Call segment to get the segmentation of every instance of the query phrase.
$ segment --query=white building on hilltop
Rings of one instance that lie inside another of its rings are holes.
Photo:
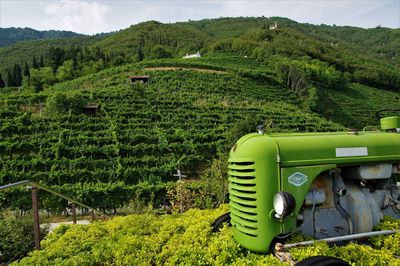
[[[184,59],[193,58],[200,58],[201,56],[200,52],[198,51],[197,53],[193,54],[188,54],[188,53],[184,56],[183,57]]]
[[[270,30],[274,30],[278,28],[278,25],[276,21],[274,25],[275,26],[270,26],[269,28]]]

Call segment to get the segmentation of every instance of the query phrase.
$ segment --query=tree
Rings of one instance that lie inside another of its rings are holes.
[[[39,66],[36,60],[36,56],[34,54],[32,61],[32,67],[33,69],[37,69]]]
[[[261,124],[263,124],[262,120],[261,122],[257,117],[252,116],[248,116],[248,117],[238,121],[232,125],[230,129],[225,133],[228,146],[229,147],[230,147],[240,138],[244,135],[249,133],[256,132],[256,127]]]
[[[94,49],[94,57],[93,59],[97,61],[97,60],[101,59],[105,60],[105,55],[101,49],[97,46]]]
[[[137,57],[138,61],[143,61],[144,57],[144,54],[141,47],[138,47],[136,53],[137,53]]]
[[[52,85],[57,81],[52,71],[52,67],[42,67],[44,68],[36,69],[32,69],[31,72],[30,83],[34,88],[36,93],[42,90],[47,87]]]
[[[43,90],[43,84],[40,71],[39,69],[32,69],[31,72],[30,84],[32,85],[36,93]]]
[[[14,82],[14,86],[21,86],[22,84],[22,70],[20,65],[19,64],[15,64],[13,70],[13,76]]]
[[[52,69],[54,74],[57,72],[58,67],[62,65],[64,61],[65,57],[65,51],[61,48],[52,46],[49,50],[49,64]]]
[[[84,74],[82,75],[87,75],[93,73],[95,73],[103,69],[104,69],[104,63],[103,59],[99,59],[98,61],[94,61],[92,60],[84,64],[82,71],[80,72]]]
[[[14,81],[13,76],[10,69],[7,69],[7,87],[10,87],[15,86],[15,82]]]
[[[58,92],[53,94],[47,98],[46,103],[45,113],[50,116],[57,114],[67,113],[69,112],[77,114],[81,112],[81,107],[88,103],[87,102],[83,95],[79,92]]]
[[[114,66],[121,65],[125,62],[125,58],[126,58],[125,54],[122,52],[111,52],[110,57],[110,65]]]
[[[0,73],[0,88],[4,88],[5,87],[5,83],[3,79],[2,80],[2,76]]]
[[[170,51],[166,50],[166,48],[160,45],[156,45],[152,48],[151,53],[151,58],[153,59],[157,59],[168,58],[172,57],[172,53]]]
[[[40,58],[39,67],[44,67],[44,63],[43,56],[41,53]]]
[[[81,48],[75,44],[71,46],[69,50],[66,50],[65,55],[66,58],[76,60],[78,56],[78,55],[81,51]]]
[[[29,77],[30,76],[30,72],[29,67],[26,61],[25,61],[23,73],[23,75]]]
[[[58,68],[56,75],[57,80],[60,81],[71,80],[74,76],[74,71],[73,60],[68,60],[64,62],[63,65]]]

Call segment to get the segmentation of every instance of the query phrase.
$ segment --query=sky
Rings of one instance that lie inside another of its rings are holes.
[[[40,30],[54,29],[59,30],[68,30],[80,33],[91,34],[114,31],[126,28],[134,24],[145,21],[154,20],[165,23],[171,23],[179,21],[198,20],[206,18],[249,16],[263,16],[267,17],[276,16],[286,17],[299,22],[305,22],[314,24],[347,25],[368,28],[373,28],[379,25],[383,27],[400,28],[400,0],[267,0],[147,0],[143,1],[131,0],[31,0],[0,0],[0,27],[28,27]]]

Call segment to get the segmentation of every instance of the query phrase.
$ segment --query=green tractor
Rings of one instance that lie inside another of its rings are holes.
[[[228,169],[230,209],[230,223],[232,224],[234,237],[241,246],[256,252],[267,252],[275,248],[274,243],[295,232],[321,239],[336,241],[356,238],[379,234],[385,234],[394,232],[371,232],[385,215],[400,219],[400,183],[398,177],[400,173],[400,116],[381,118],[381,130],[359,132],[353,129],[346,132],[327,133],[265,134],[263,128],[258,128],[258,132],[243,136],[232,148],[230,152]]]

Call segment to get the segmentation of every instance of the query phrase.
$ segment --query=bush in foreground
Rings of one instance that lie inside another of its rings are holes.
[[[10,211],[4,211],[0,213],[0,266],[3,263],[7,263],[14,260],[22,258],[29,252],[33,250],[35,245],[34,239],[33,228],[33,219],[31,214],[22,215],[17,215]],[[47,228],[41,228],[41,239],[48,232]]]
[[[20,265],[176,265],[180,264],[185,265],[287,265],[282,263],[271,254],[254,254],[242,248],[233,240],[231,228],[224,227],[221,232],[212,234],[210,226],[215,218],[227,211],[228,206],[224,205],[217,210],[202,210],[192,209],[182,214],[178,214],[158,216],[152,214],[134,215],[123,217],[118,217],[106,222],[99,222],[88,225],[72,225],[59,227],[42,242],[43,250],[30,253],[30,255],[19,262]],[[385,265],[400,265],[400,260],[395,257],[398,253],[399,234],[389,237],[372,239],[371,246],[362,245],[351,243],[345,246],[329,248],[325,243],[317,243],[309,247],[293,249],[291,251],[295,259],[299,260],[314,255],[332,255],[343,259],[354,265]],[[384,228],[400,228],[400,221],[391,221],[383,224]]]
[[[178,214],[159,216],[147,214],[118,217],[106,222],[99,222],[84,226],[78,225],[60,226],[42,242],[43,250],[33,252],[18,263],[22,265],[146,265],[183,264],[187,265],[236,264],[242,265],[254,262],[258,262],[269,265],[279,265],[279,261],[271,255],[255,255],[243,249],[233,240],[230,228],[223,228],[220,233],[212,234],[210,226],[215,218],[227,211],[227,206],[226,205],[216,210],[202,210],[192,209],[183,214]]]

